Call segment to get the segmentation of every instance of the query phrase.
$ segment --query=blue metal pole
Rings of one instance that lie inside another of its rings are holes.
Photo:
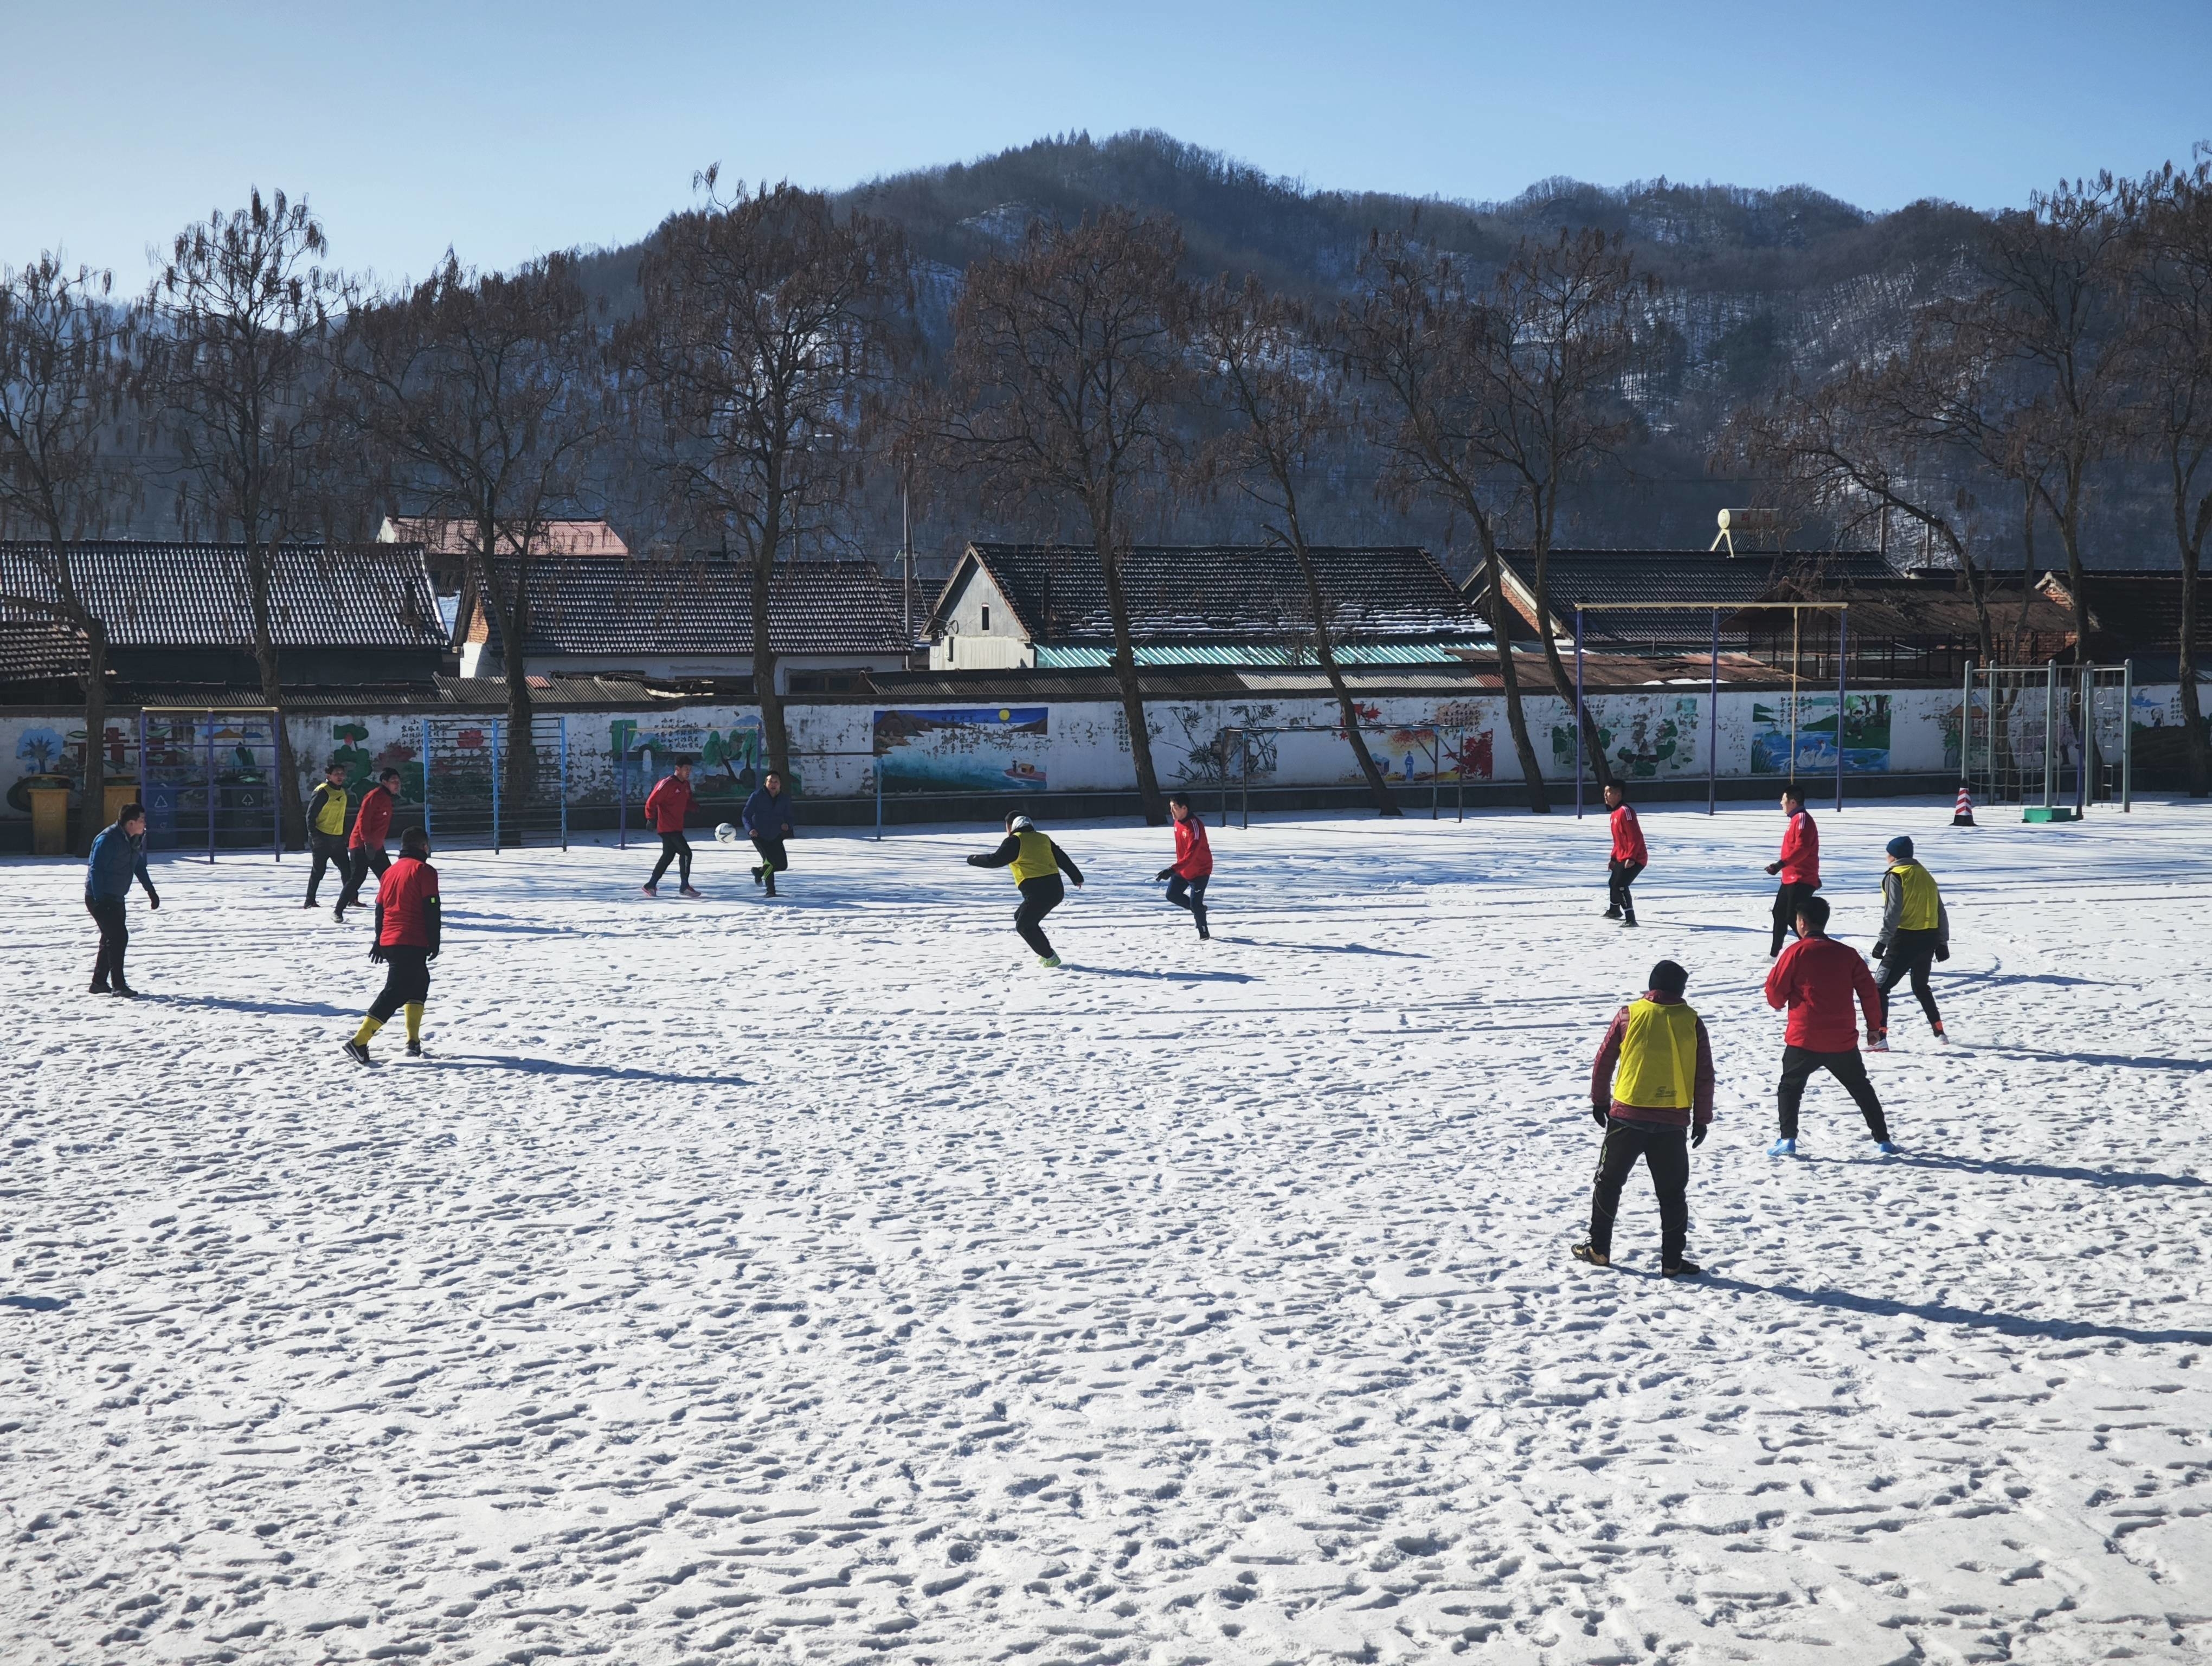
[[[491,828],[493,849],[496,854],[500,848],[501,793],[500,723],[495,718],[490,723],[491,783]]]
[[[208,860],[212,866],[216,860],[216,796],[215,761],[216,728],[215,714],[210,711],[206,715],[205,786],[208,822]]]
[[[627,755],[618,739],[611,748],[613,763],[617,777],[618,805],[618,848],[627,849]]]
[[[1838,667],[1836,739],[1836,810],[1839,812],[1844,808],[1844,737],[1848,683],[1847,637],[1848,605],[1838,609]]]
[[[1584,699],[1583,611],[1578,605],[1575,611],[1575,651],[1576,685],[1574,721],[1576,756],[1576,814],[1578,820],[1583,816],[1583,718]]]
[[[875,837],[877,842],[881,842],[883,836],[883,760],[878,757],[874,759],[876,827]]]
[[[281,714],[272,714],[270,740],[272,756],[270,779],[271,788],[272,840],[272,860],[281,862],[282,842],[281,800],[281,783],[278,775],[286,751],[279,728],[284,721]]]
[[[1708,777],[1708,816],[1717,814],[1718,667],[1720,611],[1716,608],[1712,612],[1711,625],[1709,700]]]
[[[561,848],[565,852],[568,847],[568,747],[565,714],[556,719],[559,753],[559,806]]]

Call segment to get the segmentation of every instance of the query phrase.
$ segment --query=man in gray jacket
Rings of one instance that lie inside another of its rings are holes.
[[[1930,963],[1948,959],[1948,916],[1936,880],[1914,858],[1914,845],[1910,836],[1899,836],[1886,846],[1893,864],[1883,877],[1884,915],[1874,956],[1884,967],[1875,981],[1883,1000],[1883,1030],[1871,1044],[1873,1051],[1887,1051],[1888,997],[1896,984],[1910,975],[1911,988],[1939,1043],[1947,1039],[1929,982]]]

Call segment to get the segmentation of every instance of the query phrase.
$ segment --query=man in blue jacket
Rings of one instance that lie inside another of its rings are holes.
[[[750,870],[755,884],[764,885],[765,896],[775,897],[775,874],[787,870],[789,864],[783,842],[793,833],[789,800],[783,794],[781,776],[769,773],[747,800],[741,812],[741,823],[763,860]]]
[[[143,886],[151,908],[159,909],[160,899],[147,872],[144,852],[145,810],[136,802],[125,805],[116,823],[102,830],[94,841],[88,860],[84,903],[100,928],[100,944],[89,991],[127,997],[136,995],[125,977],[125,956],[129,939],[125,906],[133,878]]]

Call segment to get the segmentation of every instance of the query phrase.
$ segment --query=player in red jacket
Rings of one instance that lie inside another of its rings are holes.
[[[1883,1022],[1884,998],[1863,957],[1855,950],[1825,935],[1830,911],[1826,900],[1809,896],[1799,905],[1796,923],[1800,936],[1771,967],[1764,988],[1768,1005],[1790,1011],[1778,1095],[1779,1131],[1769,1155],[1794,1156],[1802,1097],[1812,1073],[1824,1068],[1844,1086],[1857,1104],[1879,1148],[1886,1156],[1897,1152],[1859,1049],[1852,1002],[1856,1000],[1869,1043],[1880,1034]]]
[[[441,923],[438,873],[428,863],[430,849],[427,831],[420,826],[409,828],[402,837],[402,855],[380,881],[375,908],[376,932],[369,958],[386,967],[386,981],[355,1037],[343,1044],[346,1055],[365,1067],[372,1062],[367,1043],[404,1005],[407,1021],[407,1054],[420,1057],[422,1026],[428,986],[428,964],[441,951]]]
[[[1820,889],[1818,828],[1805,807],[1803,793],[1794,783],[1784,788],[1780,801],[1787,820],[1778,860],[1766,866],[1768,874],[1779,876],[1780,883],[1773,904],[1770,958],[1781,954],[1785,935],[1795,927],[1799,908]]]
[[[1177,793],[1168,799],[1176,838],[1176,860],[1157,874],[1156,880],[1167,882],[1166,901],[1191,912],[1200,939],[1210,939],[1205,893],[1213,866],[1206,827],[1188,796]]]
[[[361,887],[368,873],[374,871],[381,881],[391,865],[385,848],[393,811],[400,788],[401,777],[398,769],[387,768],[380,772],[376,785],[363,795],[349,842],[349,864],[339,898],[334,907],[334,919],[342,921],[347,909],[359,905]]]
[[[1608,784],[1603,790],[1603,799],[1610,812],[1612,848],[1609,865],[1608,905],[1604,918],[1621,920],[1624,927],[1634,927],[1637,923],[1630,886],[1648,865],[1648,852],[1636,810],[1626,800],[1625,790],[1619,784]]]
[[[672,861],[678,864],[680,895],[693,898],[702,895],[690,883],[693,852],[684,830],[696,800],[690,785],[693,765],[689,759],[677,761],[669,775],[652,787],[642,809],[646,824],[659,834],[662,844],[661,854],[648,881],[641,888],[644,895],[656,897],[658,884]]]

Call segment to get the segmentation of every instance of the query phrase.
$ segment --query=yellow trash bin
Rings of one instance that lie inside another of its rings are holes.
[[[69,788],[65,786],[35,786],[27,792],[31,805],[33,854],[39,855],[62,855],[68,853],[68,812]]]
[[[112,782],[105,785],[103,827],[112,824],[125,805],[137,800],[138,787],[135,781],[126,781],[119,784]]]

